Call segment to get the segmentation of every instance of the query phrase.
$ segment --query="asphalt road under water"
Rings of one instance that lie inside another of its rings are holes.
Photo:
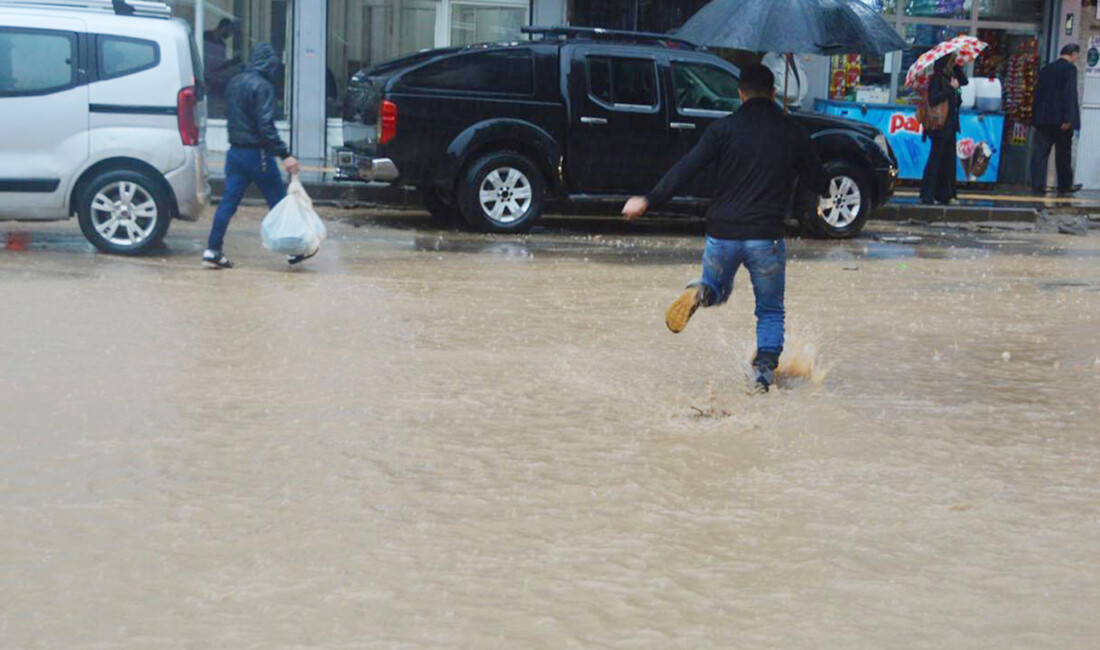
[[[226,249],[240,267],[228,272],[203,271],[198,261],[208,224],[174,224],[163,251],[140,259],[98,255],[83,241],[76,224],[0,224],[0,440],[0,646],[14,648],[1095,648],[1100,631],[1100,238],[872,225],[860,241],[791,241],[788,274],[788,345],[782,389],[750,396],[745,372],[754,347],[751,289],[741,276],[730,305],[700,312],[679,337],[664,330],[663,308],[696,272],[701,243],[699,224],[556,219],[523,238],[432,231],[425,217],[336,212],[322,254],[294,271],[259,245],[257,210],[236,219]]]

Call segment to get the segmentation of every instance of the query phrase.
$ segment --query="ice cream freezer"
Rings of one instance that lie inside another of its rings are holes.
[[[899,178],[917,181],[921,178],[932,144],[921,136],[923,131],[916,118],[916,107],[908,105],[870,104],[818,99],[814,106],[815,111],[867,123],[877,127],[885,134],[898,160]],[[1005,121],[1004,113],[961,109],[960,114],[961,131],[958,135],[957,154],[957,179],[962,182],[997,183],[1000,167]]]

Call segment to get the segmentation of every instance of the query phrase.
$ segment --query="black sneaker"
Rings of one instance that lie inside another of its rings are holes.
[[[1076,184],[1071,187],[1067,189],[1059,189],[1058,194],[1060,196],[1067,196],[1075,193],[1083,189],[1083,184]]]
[[[202,262],[204,268],[215,270],[224,269],[230,269],[234,267],[233,263],[219,251],[206,250],[203,255]]]
[[[288,256],[288,264],[295,265],[301,262],[314,256],[319,252],[319,248],[308,254],[292,256]]]
[[[766,393],[774,383],[775,379],[775,369],[777,368],[780,354],[774,352],[758,351],[753,362],[755,388],[760,392]]]

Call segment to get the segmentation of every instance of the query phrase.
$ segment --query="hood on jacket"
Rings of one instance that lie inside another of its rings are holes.
[[[250,55],[246,70],[258,72],[268,80],[274,82],[276,74],[281,63],[272,46],[268,43],[259,43],[253,49]]]

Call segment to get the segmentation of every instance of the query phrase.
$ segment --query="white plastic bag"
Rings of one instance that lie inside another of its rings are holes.
[[[297,175],[294,175],[288,187],[287,196],[274,207],[263,220],[261,230],[263,245],[271,251],[292,256],[304,255],[309,256],[316,253],[321,243],[327,236],[327,231],[322,221],[313,209],[311,200],[305,191]]]

